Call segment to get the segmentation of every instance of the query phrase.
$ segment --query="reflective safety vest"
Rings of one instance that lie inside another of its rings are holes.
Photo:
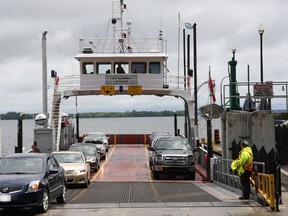
[[[253,167],[253,155],[248,151],[244,149],[246,148],[244,148],[239,155],[239,159],[240,159],[242,154],[245,153],[249,154],[249,157],[244,166],[243,165],[244,170],[251,171],[252,173]]]

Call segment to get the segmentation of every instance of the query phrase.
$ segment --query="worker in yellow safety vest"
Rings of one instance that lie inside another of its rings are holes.
[[[250,199],[251,188],[250,187],[250,177],[252,173],[253,163],[253,153],[247,141],[241,141],[241,150],[239,153],[238,159],[234,160],[231,165],[231,169],[234,171],[237,171],[237,173],[240,177],[240,181],[242,186],[242,196],[238,198],[242,200],[246,199]]]

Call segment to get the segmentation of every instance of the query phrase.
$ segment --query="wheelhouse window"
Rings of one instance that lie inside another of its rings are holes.
[[[111,65],[111,63],[97,63],[97,73],[100,74],[110,74],[111,72],[111,68],[112,70]]]
[[[149,73],[152,74],[160,74],[160,70],[161,66],[160,68],[160,62],[150,62],[149,65]]]
[[[93,63],[89,62],[90,63],[84,62],[82,65],[82,73],[85,74],[93,74],[94,72]]]
[[[143,74],[141,73],[146,73],[146,62],[133,62],[131,65],[131,72],[134,73]]]
[[[125,74],[129,73],[129,64],[127,63],[120,62],[116,62],[114,65],[114,70],[115,74]]]

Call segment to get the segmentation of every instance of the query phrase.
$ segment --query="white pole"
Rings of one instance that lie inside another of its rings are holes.
[[[1,116],[0,119],[0,158],[2,154],[2,146],[1,139],[2,141],[1,130]]]
[[[179,79],[180,75],[179,77],[180,73],[180,11],[178,14],[178,90],[179,88]]]
[[[47,97],[48,99],[47,88],[47,63],[46,46],[46,39],[47,31],[45,30],[42,34],[42,85],[43,97],[42,95],[43,103],[43,115],[44,113],[47,117],[48,112]]]

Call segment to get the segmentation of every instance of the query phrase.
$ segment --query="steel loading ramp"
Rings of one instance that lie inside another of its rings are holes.
[[[91,184],[86,190],[78,189],[78,192],[74,190],[68,190],[68,201],[66,207],[84,208],[88,206],[92,208],[101,206],[120,207],[131,206],[135,207],[140,206],[160,206],[164,207],[173,206],[209,206],[213,207],[218,206],[258,206],[260,205],[251,200],[244,202],[238,199],[239,195],[212,183],[204,183],[200,181],[201,175],[196,176],[197,181],[185,180],[180,176],[174,178],[164,177],[159,180],[153,180],[149,169],[148,160],[148,152],[144,145],[121,145],[110,148],[107,160],[102,162],[100,170],[92,176]]]

